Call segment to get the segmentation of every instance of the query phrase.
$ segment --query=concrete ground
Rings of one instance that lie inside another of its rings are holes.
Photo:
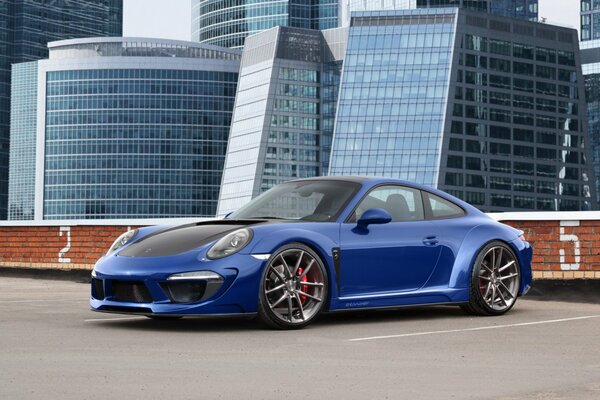
[[[467,316],[455,307],[427,307],[394,311],[325,315],[306,329],[292,332],[270,331],[253,321],[190,319],[165,322],[136,317],[94,313],[88,310],[88,285],[66,281],[7,277],[0,277],[0,399],[245,399],[308,398],[353,399],[600,399],[600,304],[544,302],[521,299],[510,313],[502,317],[476,318]]]

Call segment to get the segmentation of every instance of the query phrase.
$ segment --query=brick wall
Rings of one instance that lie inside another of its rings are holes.
[[[533,264],[534,278],[558,279],[591,278],[600,279],[600,220],[555,220],[549,221],[539,220],[519,221],[511,220],[502,222],[524,231],[525,237],[532,245],[534,249]]]
[[[0,225],[0,267],[67,269],[84,269],[91,270],[96,260],[105,253],[116,238],[125,231],[136,226],[149,225],[151,223],[138,223],[134,226],[123,225],[91,225],[67,225],[19,226],[13,222],[8,225]],[[532,213],[495,214],[496,219],[524,231],[526,237],[534,246],[534,278],[555,279],[572,279],[577,278],[600,279],[600,215],[594,219],[540,219],[529,220]],[[180,223],[189,221],[176,221]],[[512,217],[524,217],[520,219]]]
[[[67,226],[0,226],[0,267],[19,267],[69,269],[92,269],[95,262],[106,252],[117,237],[128,230],[129,226],[103,226],[81,225]]]

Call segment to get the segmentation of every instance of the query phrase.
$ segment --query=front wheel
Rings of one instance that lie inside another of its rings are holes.
[[[487,244],[479,253],[475,261],[472,272],[469,303],[461,306],[465,312],[475,315],[500,315],[505,313],[513,307],[518,295],[520,284],[520,270],[518,261],[513,250],[503,242],[494,241]]]
[[[297,329],[306,326],[320,313],[327,298],[328,288],[327,274],[323,263],[314,251],[301,243],[293,243],[281,247],[271,256],[263,273],[259,293],[259,316],[262,321],[271,327],[279,329]]]

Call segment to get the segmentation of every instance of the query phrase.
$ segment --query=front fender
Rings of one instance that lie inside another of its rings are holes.
[[[255,228],[255,243],[247,248],[245,251],[251,254],[271,254],[278,248],[286,244],[293,242],[302,242],[318,250],[321,254],[330,256],[333,248],[339,246],[339,224],[329,224],[321,223],[318,231],[311,227],[297,226],[299,227],[288,227],[280,229],[271,229],[268,231],[263,230],[259,227]]]
[[[321,258],[327,271],[330,284],[330,292],[329,296],[337,296],[336,286],[331,284],[337,279],[334,264],[332,250],[339,247],[339,231],[340,227],[338,223],[318,223],[318,231],[312,226],[304,226],[297,224],[300,226],[292,226],[265,232],[259,227],[255,230],[255,238],[258,238],[253,245],[244,250],[251,254],[272,254],[280,247],[293,242],[300,242],[312,248]]]

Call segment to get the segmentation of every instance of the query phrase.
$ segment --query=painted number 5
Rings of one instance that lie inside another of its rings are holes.
[[[579,221],[560,221],[560,242],[569,242],[573,243],[574,249],[574,263],[566,263],[565,261],[566,257],[564,248],[559,249],[560,260],[561,270],[579,270],[580,264],[580,244],[578,236],[574,234],[565,234],[565,226],[571,226],[569,227],[579,226]]]

